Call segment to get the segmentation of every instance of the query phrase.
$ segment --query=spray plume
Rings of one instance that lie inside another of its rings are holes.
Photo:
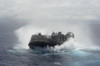
[[[55,47],[56,49],[63,48],[74,48],[72,47],[79,48],[83,48],[81,49],[86,48],[88,48],[88,46],[91,47],[93,47],[92,43],[93,44],[91,37],[91,32],[89,28],[89,25],[84,23],[82,23],[84,24],[80,23],[75,24],[77,23],[71,23],[65,22],[67,23],[56,23],[52,24],[52,25],[51,27],[51,23],[46,25],[47,26],[43,26],[43,23],[42,25],[40,24],[36,26],[36,25],[33,24],[35,23],[31,23],[27,25],[26,25],[19,29],[15,31],[16,34],[18,38],[20,43],[16,45],[22,48],[28,49],[28,47],[29,49],[28,44],[30,40],[31,35],[36,34],[39,32],[41,32],[43,34],[49,35],[53,32],[52,31],[58,32],[59,31],[61,31],[65,34],[68,32],[73,32],[75,35],[75,39],[71,39],[70,41],[66,42],[62,45],[61,46],[57,46]]]

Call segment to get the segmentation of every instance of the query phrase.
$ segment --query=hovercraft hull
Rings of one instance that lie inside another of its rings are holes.
[[[51,36],[41,35],[41,34],[40,32],[37,36],[36,34],[31,36],[31,39],[28,45],[31,49],[33,49],[37,47],[45,48],[46,47],[55,47],[57,45],[61,45],[71,37],[74,38],[74,34],[72,32],[68,32],[66,35],[62,34],[60,33],[62,32],[58,32],[58,34],[52,33],[52,35]]]
[[[53,47],[57,45],[60,45],[62,43],[52,42],[40,41],[33,41],[35,42],[30,42],[29,45],[30,48],[33,49],[37,47],[45,48],[46,47]]]

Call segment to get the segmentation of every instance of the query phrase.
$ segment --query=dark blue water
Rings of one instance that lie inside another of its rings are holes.
[[[91,50],[93,49],[89,50],[86,49],[82,50],[78,50],[74,49],[69,51],[51,52],[43,52],[37,53],[33,51],[32,51],[29,49],[19,49],[21,48],[17,49],[19,48],[15,49],[13,48],[18,42],[18,40],[14,32],[16,30],[21,26],[23,25],[18,26],[13,28],[14,27],[13,26],[17,25],[20,25],[16,23],[17,24],[13,24],[8,22],[8,24],[3,23],[1,24],[0,22],[0,66],[100,66],[100,50]],[[94,45],[98,45],[99,48],[99,43],[100,43],[98,38],[100,38],[98,35],[95,39],[94,37],[95,41],[96,42],[98,43]],[[99,36],[99,32],[100,31],[96,30],[98,32],[94,32],[94,36],[96,33],[96,35],[98,34]],[[96,28],[96,29],[100,27],[99,26],[97,27]],[[94,29],[95,31],[95,28],[91,28]],[[14,25],[12,26],[10,25]]]
[[[16,50],[12,49],[14,50],[10,50],[2,51],[0,53],[0,66],[100,66],[100,51],[98,50],[91,50],[93,51],[89,50],[73,50],[62,52],[64,51],[58,52],[45,52],[37,53],[33,51],[29,50],[22,49],[18,50],[18,49]]]

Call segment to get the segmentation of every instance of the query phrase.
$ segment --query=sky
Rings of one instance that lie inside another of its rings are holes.
[[[95,29],[91,28],[91,24],[94,23],[99,23],[100,19],[99,20],[100,10],[100,0],[0,0],[0,23],[1,28],[5,29],[5,31],[8,30],[8,32],[7,33],[12,31],[16,34],[18,38],[21,43],[28,43],[31,35],[35,33],[42,32],[44,34],[48,34],[52,32],[53,31],[62,31],[63,33],[72,32],[75,34],[77,40],[80,41],[82,42],[80,43],[89,43],[91,44],[92,42],[91,37],[92,39],[92,34]],[[28,42],[25,42],[26,41]]]
[[[0,0],[0,16],[3,17],[8,16],[9,18],[9,16],[17,18],[20,18],[32,20],[52,20],[65,21],[69,21],[74,22],[72,21],[88,20],[99,20],[100,8],[99,10],[100,6],[100,3],[99,5],[100,1],[98,0]]]

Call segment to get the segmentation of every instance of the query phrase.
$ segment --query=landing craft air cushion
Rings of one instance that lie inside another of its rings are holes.
[[[74,38],[74,34],[71,32],[69,32],[65,35],[60,32],[56,33],[53,32],[51,35],[52,36],[41,35],[41,33],[36,34],[38,35],[35,34],[31,36],[31,39],[28,45],[30,48],[31,49],[33,49],[37,47],[45,48],[46,47],[55,47],[57,45],[62,45],[65,41],[69,41],[67,40],[72,37],[73,38]]]

